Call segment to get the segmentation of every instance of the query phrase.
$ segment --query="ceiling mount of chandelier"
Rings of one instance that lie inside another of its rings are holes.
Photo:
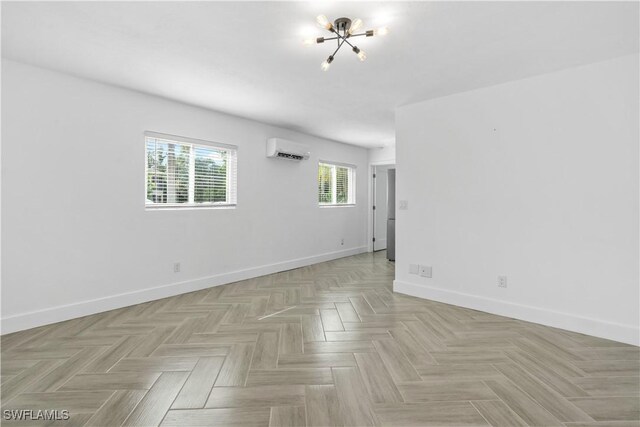
[[[320,37],[313,39],[308,39],[304,40],[304,44],[308,45],[313,44],[319,44],[331,41],[336,40],[337,46],[335,50],[321,65],[322,71],[327,71],[333,61],[335,56],[342,46],[346,43],[357,56],[360,61],[364,61],[367,57],[364,51],[363,51],[350,41],[352,38],[361,36],[370,37],[377,35],[386,35],[389,31],[387,27],[383,27],[373,30],[369,30],[359,33],[357,32],[363,27],[363,21],[359,19],[352,20],[344,17],[336,19],[332,24],[325,15],[320,15],[315,19],[318,25],[334,35],[330,37]]]

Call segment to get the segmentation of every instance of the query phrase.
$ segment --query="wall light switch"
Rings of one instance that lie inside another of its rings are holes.
[[[432,267],[430,266],[426,266],[420,265],[419,268],[419,272],[420,276],[430,278],[432,277]]]
[[[399,203],[399,209],[402,210],[408,210],[408,201],[406,200],[400,200]]]
[[[419,265],[415,264],[410,264],[409,267],[409,272],[410,274],[414,274],[418,275],[419,273]]]

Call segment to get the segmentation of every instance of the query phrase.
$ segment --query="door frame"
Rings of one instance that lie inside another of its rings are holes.
[[[368,185],[369,189],[368,193],[367,222],[367,252],[373,252],[374,247],[373,243],[375,220],[374,216],[375,214],[373,209],[375,198],[375,184],[373,176],[376,166],[395,166],[396,164],[395,160],[390,159],[374,162],[370,162],[368,168]]]

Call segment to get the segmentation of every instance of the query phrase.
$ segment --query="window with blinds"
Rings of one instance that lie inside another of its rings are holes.
[[[156,208],[235,206],[237,199],[236,189],[237,161],[237,147],[186,138],[146,132],[145,136],[146,156],[145,166],[146,170],[146,208]]]
[[[355,204],[355,166],[320,162],[318,170],[318,201],[321,206],[342,205],[351,205]]]

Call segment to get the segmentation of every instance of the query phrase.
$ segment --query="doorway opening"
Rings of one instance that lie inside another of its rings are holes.
[[[388,164],[386,165],[376,165],[372,166],[372,198],[373,202],[372,207],[372,243],[374,252],[379,251],[386,250],[388,260],[395,260],[395,164]]]

